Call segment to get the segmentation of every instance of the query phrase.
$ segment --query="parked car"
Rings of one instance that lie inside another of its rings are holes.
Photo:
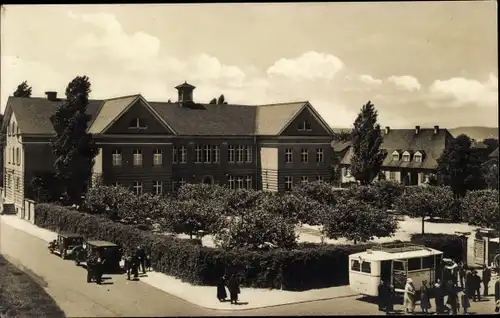
[[[95,240],[90,240],[85,243],[85,248],[79,253],[75,259],[75,262],[77,266],[81,263],[86,262],[88,256],[93,253],[97,253],[102,260],[103,270],[104,273],[116,273],[121,271],[120,263],[122,255],[119,247],[117,244],[105,241]]]
[[[57,238],[57,239],[50,242],[48,248],[50,252],[55,254],[59,254],[61,258],[66,259],[70,257],[74,257],[74,256],[82,247],[84,239],[82,235],[74,233],[66,232],[59,232]]]

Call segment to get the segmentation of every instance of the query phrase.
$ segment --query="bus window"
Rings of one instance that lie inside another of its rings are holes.
[[[396,270],[404,271],[405,270],[404,265],[405,264],[401,261],[394,261],[393,264],[393,269]]]
[[[421,258],[412,258],[408,259],[408,271],[419,270],[421,269]]]
[[[365,261],[361,263],[361,271],[364,273],[371,273],[371,264],[372,263],[368,262]]]
[[[434,268],[435,266],[434,259],[434,255],[430,255],[432,256],[429,256],[422,258],[422,268],[425,269]]]
[[[351,270],[354,271],[360,271],[360,262],[357,260],[351,260]]]

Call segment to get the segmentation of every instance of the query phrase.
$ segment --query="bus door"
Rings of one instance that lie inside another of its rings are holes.
[[[397,289],[404,290],[406,283],[407,278],[408,262],[407,260],[393,260],[392,263],[392,284],[396,290]]]

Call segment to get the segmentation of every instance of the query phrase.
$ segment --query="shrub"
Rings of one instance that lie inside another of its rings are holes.
[[[499,190],[478,190],[476,191],[469,191],[462,200],[461,208],[463,217],[469,224],[484,227],[496,226],[496,228],[500,228],[499,197]]]
[[[98,184],[88,190],[83,203],[83,208],[87,213],[94,214],[106,215],[112,219],[115,220],[122,218],[134,210],[132,206],[135,195],[127,188],[120,186],[109,186]]]
[[[403,195],[402,195],[396,200],[395,207],[398,213],[415,217],[427,216],[431,218],[438,217],[452,221],[457,221],[461,218],[457,209],[457,204],[454,198],[453,193],[450,187],[431,186],[425,187],[408,187]]]
[[[329,209],[331,211],[325,219],[322,231],[327,237],[335,239],[342,237],[355,242],[365,242],[376,237],[392,236],[396,232],[398,224],[394,217],[390,215],[386,211],[364,202],[353,199],[340,199],[335,207]]]
[[[322,204],[326,204],[333,205],[336,203],[337,195],[330,184],[323,182],[306,182],[301,184],[293,189],[293,193],[301,197],[314,200]]]
[[[196,200],[200,202],[207,200],[217,199],[221,202],[224,202],[231,190],[226,187],[218,185],[212,185],[200,183],[198,184],[189,184],[189,183],[182,186],[177,193],[177,198],[180,200]]]
[[[327,208],[327,206],[315,200],[308,200],[307,198],[295,193],[284,193],[286,194],[268,193],[259,204],[261,209],[272,214],[278,215],[283,217],[290,222],[295,224],[298,223],[304,223],[312,225],[317,225],[321,224],[322,216]]]
[[[374,182],[371,186],[376,196],[376,202],[378,206],[383,209],[392,209],[397,199],[402,195],[404,190],[404,186],[397,182],[391,181],[382,180]]]
[[[412,234],[410,239],[412,243],[423,245],[443,252],[445,258],[449,258],[454,259],[458,261],[463,260],[464,252],[465,252],[464,248],[467,248],[467,243],[462,241],[461,237],[457,235],[441,234],[422,234]]]

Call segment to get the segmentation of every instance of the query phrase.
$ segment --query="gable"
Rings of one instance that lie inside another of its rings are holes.
[[[320,114],[315,113],[310,105],[307,104],[291,121],[285,128],[280,135],[285,136],[332,136],[331,132],[319,115]]]
[[[171,135],[174,133],[169,129],[163,123],[152,111],[145,103],[142,99],[137,99],[133,104],[124,109],[123,113],[102,132],[105,134],[160,134],[164,135],[167,134]],[[138,118],[140,128],[131,128],[137,121]]]

